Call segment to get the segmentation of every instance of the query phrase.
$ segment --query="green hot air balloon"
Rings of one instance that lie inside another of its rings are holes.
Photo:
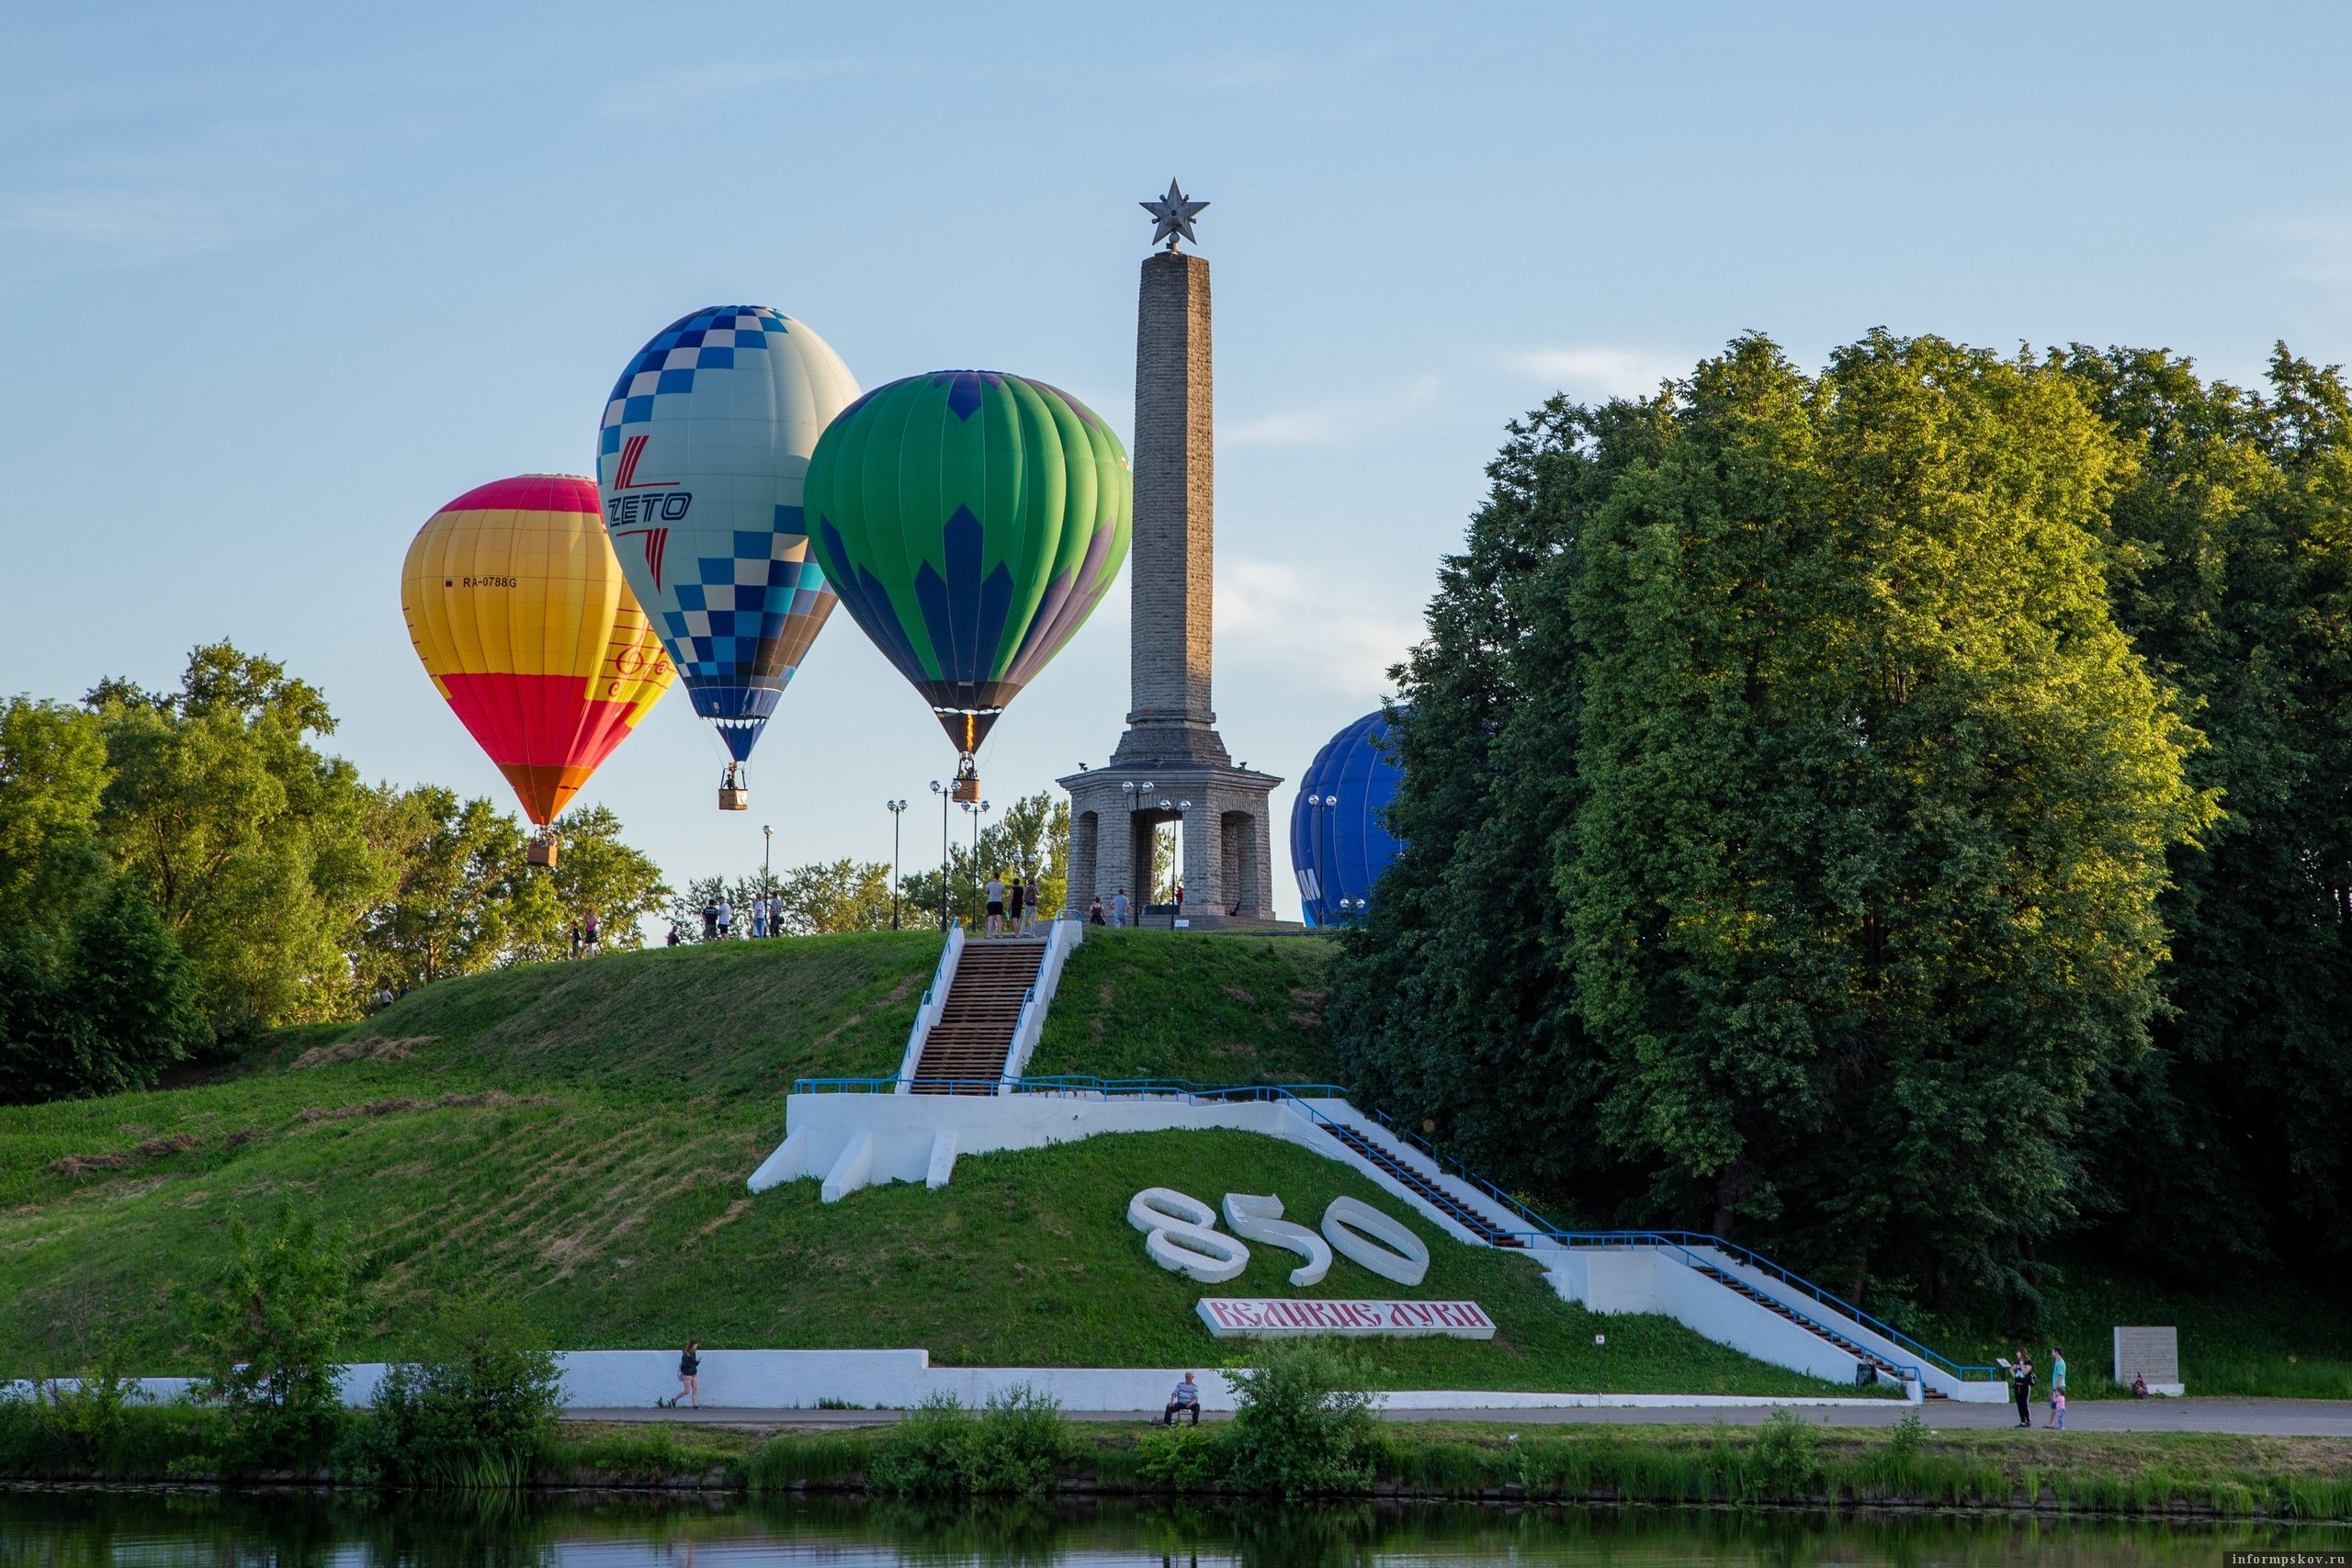
[[[814,551],[842,605],[932,707],[960,752],[959,780],[969,793],[974,776],[972,755],[1004,706],[1071,637],[1111,586],[1129,547],[1133,476],[1119,439],[1078,399],[1042,382],[992,371],[941,371],[888,382],[851,403],[826,427],[811,456],[803,498]]]

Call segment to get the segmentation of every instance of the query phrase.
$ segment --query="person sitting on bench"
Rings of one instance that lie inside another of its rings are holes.
[[[1175,1417],[1189,1411],[1193,1426],[1198,1427],[1200,1416],[1199,1392],[1191,1372],[1187,1371],[1173,1392],[1163,1414],[1163,1426],[1172,1427]]]

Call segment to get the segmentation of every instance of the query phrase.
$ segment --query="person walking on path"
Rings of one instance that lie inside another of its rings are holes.
[[[1102,900],[1098,894],[1091,898],[1088,910],[1087,920],[1089,924],[1098,927],[1102,927],[1106,925],[1105,914]]]
[[[581,956],[583,940],[581,923],[575,919],[570,926],[570,958],[576,960]]]
[[[2052,1395],[2052,1405],[2053,1424],[2056,1429],[2062,1430],[2065,1429],[2066,1396],[2064,1389],[2056,1389]]]
[[[2017,1349],[2014,1360],[2002,1362],[2008,1372],[2012,1395],[2018,1418],[2018,1426],[2030,1429],[2033,1424],[2030,1417],[2030,1406],[2033,1380],[2033,1365],[2021,1347]]]
[[[681,1397],[688,1402],[691,1407],[698,1408],[698,1380],[699,1365],[698,1340],[689,1339],[679,1361],[678,1376],[682,1386]]]
[[[2050,1373],[2051,1427],[2063,1428],[2067,1367],[2061,1349],[2053,1345],[2049,1348],[2052,1358]]]
[[[732,908],[727,898],[722,894],[717,905],[717,934],[720,941],[728,940],[731,935]]]
[[[1017,875],[1009,886],[1009,932],[1016,937],[1024,934],[1025,885]]]
[[[1025,882],[1025,893],[1030,922],[1034,924],[1042,923],[1045,919],[1037,884],[1034,876]]]
[[[1111,905],[1111,925],[1123,928],[1128,924],[1130,904],[1126,891],[1123,886],[1116,891]]]
[[[986,901],[985,934],[992,938],[1001,935],[1003,928],[1005,886],[1000,874],[991,872],[985,885]]]
[[[717,941],[718,934],[718,903],[714,899],[706,903],[703,909],[703,941]]]
[[[597,913],[592,908],[586,912],[581,927],[586,953],[593,956],[600,951],[600,941],[601,928]]]

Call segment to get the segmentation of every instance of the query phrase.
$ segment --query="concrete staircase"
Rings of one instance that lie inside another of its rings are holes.
[[[910,1088],[914,1094],[994,1095],[1001,1078],[1025,1000],[1037,979],[1048,943],[1042,938],[968,940],[958,957],[942,1011],[924,1040]]]
[[[1728,1270],[1701,1258],[1687,1265],[1695,1271],[1834,1346],[1856,1362],[1867,1362],[1877,1370],[1881,1377],[1900,1383],[1908,1375],[1892,1361],[1817,1317],[1808,1323],[1788,1306]],[[1928,1388],[1921,1390],[1925,1399],[1941,1399],[1948,1397],[1939,1390]]]
[[[1466,1201],[1441,1185],[1442,1176],[1424,1160],[1415,1161],[1394,1138],[1375,1138],[1363,1130],[1338,1122],[1322,1122],[1322,1131],[1396,1182],[1423,1204],[1439,1212],[1485,1245],[1503,1248],[1523,1248],[1522,1238],[1472,1201]]]

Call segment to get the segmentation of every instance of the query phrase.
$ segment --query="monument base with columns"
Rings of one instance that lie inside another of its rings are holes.
[[[1127,891],[1131,924],[1149,900],[1142,885],[1149,839],[1163,823],[1179,823],[1178,867],[1185,896],[1182,917],[1190,929],[1299,929],[1273,916],[1270,797],[1279,778],[1232,765],[1174,760],[1114,759],[1111,765],[1058,779],[1070,798],[1069,911],[1081,919],[1097,896],[1108,912],[1119,889]]]

